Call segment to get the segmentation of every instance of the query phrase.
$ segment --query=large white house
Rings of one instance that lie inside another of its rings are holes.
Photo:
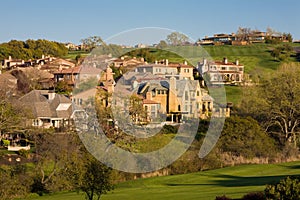
[[[197,68],[201,75],[209,79],[204,81],[208,82],[213,85],[224,84],[239,84],[243,82],[244,78],[244,65],[241,65],[237,59],[235,62],[228,62],[228,58],[224,58],[223,61],[217,61],[209,62],[205,59],[204,58],[202,62],[199,62]]]

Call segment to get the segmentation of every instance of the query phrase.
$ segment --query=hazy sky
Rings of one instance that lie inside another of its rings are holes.
[[[149,0],[145,1],[141,0],[109,0],[105,1],[97,0],[3,0],[0,2],[1,8],[0,15],[1,19],[0,38],[0,42],[5,42],[14,39],[22,40],[43,38],[58,41],[79,43],[80,39],[95,35],[101,36],[104,40],[118,33],[132,29],[146,27],[158,27],[175,30],[184,33],[195,40],[204,36],[222,32],[227,33],[235,32],[239,26],[255,29],[264,30],[269,27],[281,32],[290,32],[294,37],[294,39],[300,39],[300,17],[299,15],[300,1],[296,0],[207,0]],[[154,33],[149,32],[147,36],[145,32],[140,34],[146,38],[156,38]],[[166,31],[162,29],[162,36],[157,37],[165,40]],[[149,39],[149,44],[153,41]]]

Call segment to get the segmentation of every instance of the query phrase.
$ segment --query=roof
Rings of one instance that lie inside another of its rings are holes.
[[[211,64],[223,65],[229,65],[240,66],[245,66],[243,65],[239,65],[241,64],[237,65],[236,63],[231,62],[227,62],[227,64],[224,63],[226,62],[222,61],[215,61],[208,63]]]
[[[207,94],[203,96],[202,99],[204,101],[213,101],[214,99],[209,95]]]
[[[75,67],[66,69],[60,70],[53,72],[53,74],[76,74],[80,73],[81,67],[82,66],[77,66],[79,67]]]
[[[29,108],[31,109],[32,113],[35,118],[62,118],[66,119],[71,117],[72,111],[72,103],[70,99],[69,99],[65,96],[60,94],[52,93],[51,91],[45,90],[34,90],[30,92],[19,98],[19,101]]]
[[[82,66],[80,70],[80,74],[99,74],[103,71],[101,69],[94,67]]]

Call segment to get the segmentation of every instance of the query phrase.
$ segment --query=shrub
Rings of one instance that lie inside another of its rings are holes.
[[[26,149],[22,149],[18,151],[18,154],[23,157],[28,158],[29,156],[29,151],[25,150]]]
[[[266,196],[265,196],[264,192],[251,192],[253,193],[249,193],[245,195],[244,195],[242,199],[245,200],[266,200]]]
[[[296,200],[300,199],[300,182],[299,177],[288,177],[283,179],[277,184],[269,185],[268,184],[265,190],[265,192],[267,199],[277,199],[292,200]]]
[[[170,125],[164,125],[162,129],[161,128],[161,133],[164,134],[176,134],[178,130],[178,127]]]
[[[4,146],[6,147],[10,145],[10,141],[8,140],[2,139],[3,145]]]
[[[217,196],[215,200],[231,200],[231,198],[227,197],[224,195],[222,196]]]

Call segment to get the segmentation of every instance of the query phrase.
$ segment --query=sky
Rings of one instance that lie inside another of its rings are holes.
[[[300,1],[294,0],[204,0],[103,0],[1,0],[0,5],[1,9],[0,14],[1,21],[0,36],[0,42],[6,42],[14,39],[18,40],[35,39],[45,39],[62,42],[71,42],[79,45],[81,39],[96,35],[111,43],[131,44],[140,42],[152,44],[161,39],[165,39],[167,34],[174,31],[182,32],[194,40],[218,33],[229,33],[236,32],[239,27],[247,27],[264,31],[269,27],[277,31],[284,32],[290,32],[296,40],[300,40],[300,18],[299,14]]]

